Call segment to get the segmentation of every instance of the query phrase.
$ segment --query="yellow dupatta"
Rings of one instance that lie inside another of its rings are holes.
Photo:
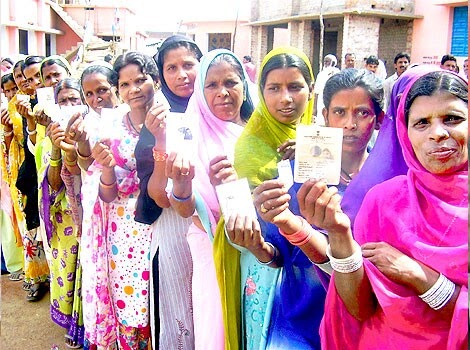
[[[18,176],[19,169],[25,158],[23,144],[24,140],[22,116],[17,112],[16,108],[17,94],[8,103],[8,110],[11,122],[12,122],[14,135],[10,144],[8,152],[6,152],[6,147],[2,144],[2,151],[1,164],[3,181],[9,185],[13,208],[13,215],[12,222],[17,246],[19,247],[23,246],[20,228],[24,227],[25,217],[23,210],[25,198],[16,187],[16,183]]]
[[[234,165],[238,175],[241,178],[246,177],[252,190],[264,181],[277,177],[277,164],[282,157],[276,150],[281,144],[290,139],[295,139],[296,135],[296,128],[297,124],[282,124],[270,115],[265,102],[260,84],[261,73],[258,77],[258,83],[259,103],[247,124],[235,147],[235,160]],[[260,71],[262,73],[264,67],[272,57],[282,54],[289,54],[297,56],[305,62],[309,69],[312,81],[314,80],[312,68],[308,58],[303,52],[296,48],[290,47],[280,47],[269,52],[263,60]],[[306,109],[300,120],[301,124],[311,124],[313,111],[314,101],[313,96],[309,101]]]

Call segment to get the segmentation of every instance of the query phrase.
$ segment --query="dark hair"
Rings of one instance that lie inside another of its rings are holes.
[[[72,89],[78,91],[80,94],[80,96],[83,103],[83,99],[84,100],[80,83],[80,81],[76,79],[72,78],[66,78],[62,80],[55,86],[54,91],[54,97],[57,104],[57,98],[60,91],[64,89]]]
[[[130,51],[117,57],[116,61],[114,63],[113,69],[119,74],[120,70],[129,64],[133,64],[137,65],[142,73],[150,75],[155,82],[159,82],[159,74],[158,69],[154,60],[150,56],[143,54],[139,52],[134,52]]]
[[[344,57],[345,57],[345,59],[349,56],[354,56],[355,58],[355,54],[353,53],[347,52],[349,53],[346,53]]]
[[[394,59],[394,64],[396,64],[397,63],[399,59],[404,58],[406,58],[410,63],[410,55],[404,52],[401,52],[397,54]]]
[[[372,55],[368,57],[367,57],[366,61],[366,65],[370,65],[371,64],[375,65],[379,65],[379,61],[377,57],[373,55]]]
[[[246,61],[251,62],[252,60],[251,56],[247,55],[242,57],[246,60]]]
[[[447,54],[443,56],[441,60],[441,65],[445,65],[443,64],[447,61],[452,61],[457,62],[457,61],[456,57],[450,54]]]
[[[262,91],[265,86],[267,78],[268,73],[275,69],[288,68],[296,68],[300,71],[306,82],[309,87],[313,82],[310,71],[308,66],[301,58],[294,54],[286,53],[281,53],[270,58],[263,67],[263,68],[260,74],[260,86]]]
[[[56,64],[60,66],[65,69],[69,76],[71,73],[68,67],[64,64],[64,62],[59,59],[53,57],[51,58],[46,58],[46,59],[42,61],[40,68],[41,73],[42,75],[43,68],[46,67]]]
[[[22,72],[24,68],[24,60],[20,60],[16,62],[13,67],[13,70],[16,70],[19,66]]]
[[[101,74],[106,77],[106,78],[108,82],[111,86],[117,86],[118,80],[118,73],[114,70],[107,67],[103,65],[94,65],[87,67],[82,73],[80,81],[83,88],[83,82],[86,77],[90,75],[97,74]]]
[[[197,45],[191,42],[182,40],[180,41],[176,41],[157,51],[157,52],[153,57],[154,61],[161,67],[163,67],[165,56],[169,51],[182,47],[187,49],[188,51],[192,53],[199,62],[202,56],[202,53]],[[165,40],[170,40],[175,39],[172,37],[170,37]]]
[[[39,56],[35,55],[33,56],[29,56],[24,59],[24,62],[22,66],[22,70],[23,72],[25,68],[34,64],[39,64],[43,61],[44,57],[43,56]]]
[[[4,89],[4,85],[8,82],[11,81],[15,83],[16,86],[16,83],[13,76],[13,73],[7,73],[1,77],[1,88]]]
[[[7,62],[11,64],[12,65],[15,63],[8,57],[6,57],[2,59],[1,62]]]
[[[416,98],[422,96],[431,96],[436,93],[441,91],[446,92],[460,99],[468,104],[468,84],[461,78],[459,76],[448,71],[435,71],[425,75],[416,80],[408,93],[405,102],[405,120],[408,125],[408,121],[409,113],[411,106]]]
[[[247,81],[246,81],[243,68],[239,61],[231,55],[223,53],[215,57],[209,65],[208,69],[221,63],[221,62],[225,62],[231,65],[234,69],[241,80],[242,80],[243,84],[244,93],[246,97],[243,102],[240,109],[240,115],[243,120],[246,121],[249,119],[254,110],[254,106],[250,95],[248,89]]]
[[[367,70],[350,68],[341,71],[328,79],[325,85],[323,93],[323,101],[326,109],[328,109],[335,94],[342,90],[354,89],[354,88],[359,87],[363,88],[369,95],[373,103],[374,109],[376,116],[382,113],[384,92],[382,83],[376,75]]]
[[[113,57],[111,54],[107,54],[106,56],[105,54],[104,61],[109,63],[109,61],[110,63]]]

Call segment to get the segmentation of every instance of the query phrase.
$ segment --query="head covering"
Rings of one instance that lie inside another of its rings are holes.
[[[337,63],[337,59],[335,55],[331,54],[329,54],[324,57],[324,63],[326,60],[330,60],[331,63],[327,66],[333,67],[336,67]]]
[[[159,71],[161,84],[163,93],[167,99],[170,104],[172,112],[179,112],[181,113],[185,111],[190,98],[191,97],[182,97],[178,96],[171,91],[166,82],[163,74],[164,56],[167,49],[177,43],[185,42],[191,44],[201,57],[202,55],[200,49],[194,41],[184,36],[180,35],[174,35],[169,37],[163,42],[154,58],[156,62]]]
[[[69,76],[71,75],[72,69],[68,61],[63,57],[59,55],[50,55],[52,56],[48,56],[43,59],[40,65],[40,77],[43,84],[44,82],[44,81],[42,73],[43,64],[46,62],[53,60],[54,61],[58,61],[62,63],[62,68],[63,66],[66,70]]]
[[[220,208],[214,188],[210,182],[209,173],[209,163],[217,155],[226,155],[231,159],[234,152],[235,143],[244,128],[232,122],[220,120],[211,112],[204,95],[204,83],[211,63],[220,55],[229,55],[234,58],[243,71],[243,83],[246,94],[253,100],[249,87],[251,82],[241,62],[233,52],[223,49],[218,49],[209,52],[202,57],[199,71],[195,81],[194,92],[190,99],[186,112],[191,116],[199,118],[198,149],[198,155],[196,159],[194,186],[197,197],[196,204],[198,213],[203,221],[202,212],[207,212],[212,227],[216,229],[213,248],[217,279],[220,291],[225,334],[226,349],[238,349],[241,342],[240,323],[241,325],[240,276],[239,252],[229,244],[225,237],[224,222],[222,217],[219,221],[220,213]],[[199,205],[203,206],[204,210],[199,210]],[[212,232],[208,232],[211,237]]]
[[[420,65],[404,72],[393,86],[389,108],[379,131],[377,140],[366,161],[358,174],[354,178],[346,189],[341,203],[342,209],[349,217],[353,228],[355,219],[366,193],[374,186],[395,176],[406,174],[408,167],[403,158],[402,148],[399,143],[396,130],[396,118],[398,105],[402,94],[409,83],[425,73],[437,70],[438,67],[431,65]]]
[[[444,275],[460,287],[453,311],[452,320],[440,317],[407,286],[395,282],[388,278],[371,263],[368,259],[364,259],[364,268],[379,305],[376,312],[363,325],[348,313],[333,285],[329,288],[321,332],[322,338],[322,348],[339,348],[343,349],[376,348],[386,344],[395,343],[406,349],[422,349],[435,348],[451,350],[467,348],[468,328],[468,277],[467,273],[468,257],[468,167],[448,174],[434,174],[427,171],[418,160],[414,153],[408,134],[404,111],[406,98],[411,88],[419,78],[430,73],[421,71],[409,81],[400,101],[397,116],[397,135],[403,151],[405,161],[409,168],[406,175],[398,176],[374,187],[366,196],[356,219],[354,235],[359,244],[383,241],[415,260]],[[433,328],[433,332],[424,332],[421,330]],[[359,344],[357,334],[361,335]]]
[[[273,178],[277,176],[277,162],[281,159],[281,155],[276,150],[281,144],[290,139],[295,139],[297,124],[283,124],[276,120],[269,112],[264,99],[261,85],[259,80],[258,87],[260,101],[236,145],[235,152],[235,167],[239,177],[247,177],[251,187],[256,187],[264,181]],[[272,57],[282,54],[288,54],[297,56],[305,62],[309,69],[312,82],[314,81],[312,68],[308,58],[303,52],[296,48],[290,47],[281,47],[270,51],[263,60],[261,67],[261,72]],[[313,106],[313,96],[308,102],[306,109],[300,120],[301,124],[311,124],[312,120]],[[261,73],[258,79],[261,80]]]
[[[225,49],[218,49],[209,52],[202,57],[200,64],[200,68],[197,74],[194,86],[194,92],[189,101],[186,113],[192,116],[196,116],[200,119],[197,125],[199,126],[198,143],[198,157],[199,164],[196,165],[195,186],[204,199],[206,203],[214,213],[219,213],[219,207],[216,195],[208,177],[210,161],[217,155],[227,155],[229,159],[233,159],[234,149],[236,141],[243,131],[243,127],[232,122],[223,121],[217,117],[211,112],[204,95],[204,85],[208,69],[213,60],[220,55],[230,55],[235,59],[243,70],[244,79],[244,87],[248,86],[246,94],[251,94],[252,89],[249,86],[252,85],[242,63],[233,52]],[[250,96],[252,100],[254,96]]]

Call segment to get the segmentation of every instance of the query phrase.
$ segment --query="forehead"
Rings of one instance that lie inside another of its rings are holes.
[[[62,88],[58,93],[58,97],[74,95],[72,96],[80,96],[79,90],[78,92],[77,90],[70,88]]]
[[[300,79],[304,81],[305,83],[305,79],[300,70],[296,67],[286,67],[282,68],[277,68],[270,71],[268,73],[266,77],[266,84],[275,82],[279,80],[283,80],[296,81]]]
[[[238,76],[238,73],[235,67],[231,64],[225,61],[220,61],[210,66],[208,70],[206,75],[206,79],[211,78],[211,79],[218,78],[223,79],[225,75],[221,75],[221,71],[222,72],[226,75],[230,74],[230,76],[234,74]]]
[[[42,66],[42,72],[46,72],[61,71],[65,72],[66,71],[65,68],[56,63],[53,63],[53,64],[46,66],[47,65]]]
[[[369,94],[364,88],[360,87],[356,87],[352,89],[349,88],[340,90],[334,93],[332,98],[330,104],[329,108],[342,107],[347,107],[345,106],[351,107],[362,106],[367,105],[373,107],[373,103],[372,99]]]
[[[33,76],[38,73],[39,73],[40,64],[39,63],[35,63],[24,68],[23,73],[26,78],[32,77]]]
[[[441,116],[446,115],[450,111],[461,111],[464,115],[468,116],[468,110],[467,105],[469,105],[459,98],[445,91],[439,91],[429,96],[420,96],[416,97],[410,107],[409,114],[409,119],[433,116]]]
[[[82,84],[85,89],[85,86],[89,87],[93,87],[95,85],[105,85],[109,87],[111,85],[110,84],[107,78],[104,74],[97,72],[86,75],[82,80]]]

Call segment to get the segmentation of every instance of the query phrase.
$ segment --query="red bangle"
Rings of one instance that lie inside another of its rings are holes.
[[[168,159],[168,154],[165,152],[159,151],[155,148],[157,147],[153,147],[152,152],[153,150],[153,157],[155,161],[160,162],[166,161],[167,157]]]
[[[296,232],[291,234],[287,234],[280,229],[279,228],[279,233],[287,239],[292,245],[299,246],[306,244],[310,239],[312,235],[313,228],[309,225],[305,219],[299,216],[296,216],[300,218],[302,222],[302,226],[300,230]]]

